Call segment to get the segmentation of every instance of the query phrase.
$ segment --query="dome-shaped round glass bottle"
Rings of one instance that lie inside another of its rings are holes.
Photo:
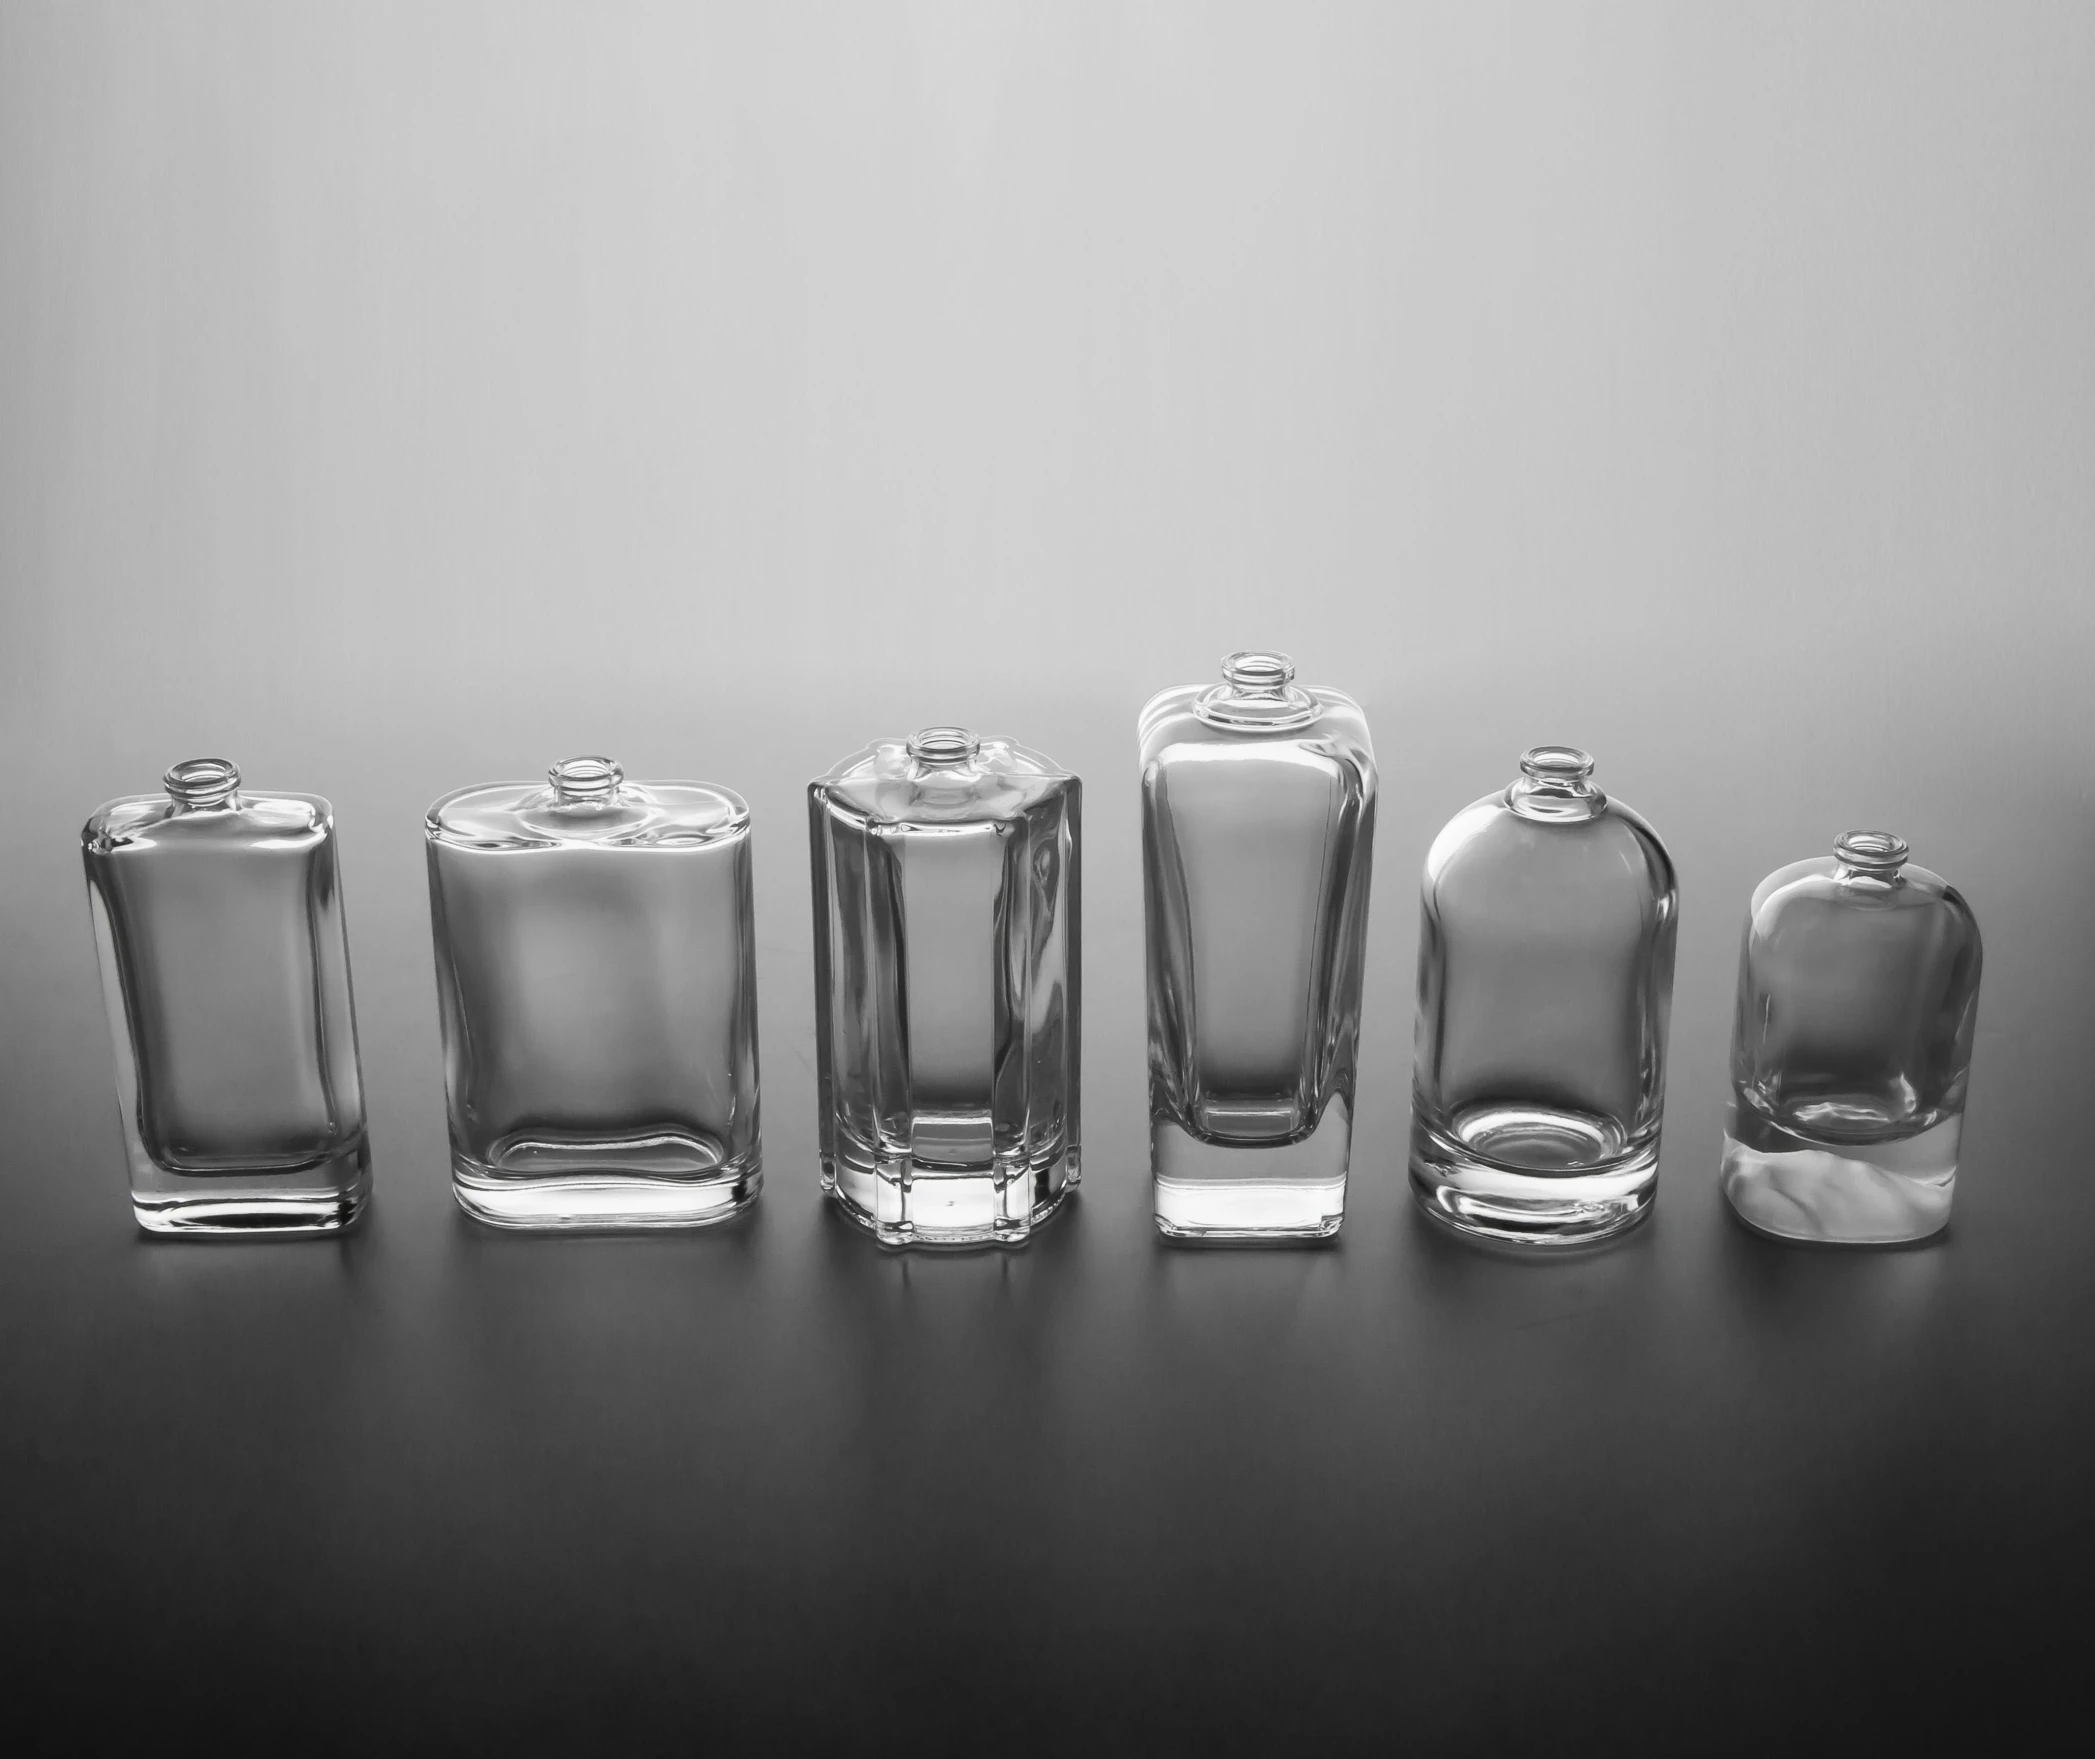
[[[1543,746],[1523,755],[1519,780],[1457,814],[1431,846],[1423,876],[1411,1174],[1415,1196],[1430,1215],[1466,1232],[1520,1243],[1598,1240],[1631,1226],[1647,1212],[1655,1189],[1678,903],[1673,863],[1649,823],[1592,784],[1592,757],[1569,747]]]
[[[1743,939],[1732,1055],[1734,1093],[1721,1176],[1727,1199],[1749,1226],[1778,1237],[1834,1243],[1884,1244],[1928,1238],[1950,1220],[1982,962],[1979,928],[1965,899],[1937,875],[1909,862],[1906,843],[1888,832],[1843,834],[1833,854],[1789,865],[1768,876],[1753,894]]]

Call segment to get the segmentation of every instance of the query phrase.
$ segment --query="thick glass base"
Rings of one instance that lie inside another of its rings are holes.
[[[844,1214],[889,1247],[934,1247],[1019,1246],[1057,1211],[1080,1174],[1075,1150],[992,1164],[989,1168],[954,1168],[903,1157],[875,1157],[848,1149],[842,1154],[823,1156],[822,1185]]]
[[[321,1161],[283,1171],[202,1175],[171,1173],[156,1166],[134,1179],[133,1208],[138,1226],[155,1235],[211,1238],[337,1235],[357,1222],[368,1202],[370,1189],[368,1144],[361,1136],[353,1147]]]
[[[454,1198],[467,1215],[490,1225],[515,1229],[589,1231],[703,1227],[727,1220],[756,1201],[762,1182],[760,1153],[753,1148],[739,1159],[723,1158],[717,1145],[694,1136],[668,1132],[593,1142],[538,1137],[505,1140],[485,1162],[453,1146]]]
[[[1351,1123],[1343,1099],[1333,1099],[1316,1129],[1300,1141],[1274,1145],[1211,1142],[1194,1135],[1172,1118],[1152,1119],[1153,1216],[1160,1235],[1179,1240],[1281,1244],[1332,1237],[1343,1223]]]
[[[1457,1117],[1454,1131],[1442,1131],[1415,1117],[1409,1173],[1415,1199],[1429,1216],[1467,1235],[1524,1245],[1587,1244],[1618,1235],[1644,1219],[1654,1199],[1658,1172],[1658,1136],[1632,1144],[1612,1122],[1585,1114],[1533,1106],[1473,1108]]]
[[[1949,1222],[1961,1136],[1961,1114],[1918,1134],[1880,1142],[1837,1142],[1808,1138],[1735,1106],[1725,1134],[1721,1181],[1725,1195],[1738,1216],[1755,1230],[1781,1239],[1836,1244],[1881,1245],[1919,1241],[1938,1233]]]

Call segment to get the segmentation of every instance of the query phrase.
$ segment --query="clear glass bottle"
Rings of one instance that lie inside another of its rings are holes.
[[[853,754],[809,786],[822,1182],[844,1213],[889,1245],[1020,1244],[1053,1213],[1079,1176],[1080,781],[1037,751],[939,726]]]
[[[701,781],[633,783],[607,758],[577,757],[553,766],[548,785],[509,782],[463,789],[434,803],[425,824],[455,1195],[465,1212],[492,1225],[547,1229],[684,1227],[720,1222],[753,1202],[761,1186],[756,1002],[749,809],[736,793]]]
[[[115,800],[96,812],[82,831],[86,881],[115,1053],[118,1092],[136,1219],[148,1231],[178,1235],[331,1233],[354,1223],[370,1191],[365,1119],[332,808],[318,796],[245,791],[237,767],[223,759],[193,759],[168,770],[162,793]]]
[[[1894,1243],[1927,1238],[1948,1223],[1960,1143],[1982,961],[1979,927],[1963,897],[1936,874],[1909,863],[1906,842],[1886,832],[1855,831],[1838,838],[1834,855],[1794,863],[1768,876],[1753,893],[1743,938],[1732,1057],[1733,1100],[1725,1138],[1722,1185],[1735,1211],[1754,1228],[1782,1238],[1839,1243]]]
[[[1336,1233],[1344,1218],[1376,794],[1376,769],[1363,710],[1340,692],[1298,688],[1287,656],[1243,651],[1223,662],[1221,684],[1170,689],[1151,700],[1140,717],[1154,1219],[1165,1236],[1222,1240],[1317,1238]]]
[[[1642,1219],[1655,1192],[1678,903],[1673,862],[1648,822],[1592,785],[1593,758],[1570,747],[1542,746],[1523,754],[1520,779],[1455,816],[1429,850],[1423,877],[1410,1172],[1415,1195],[1428,1214],[1468,1233],[1517,1242],[1581,1242],[1613,1235]]]

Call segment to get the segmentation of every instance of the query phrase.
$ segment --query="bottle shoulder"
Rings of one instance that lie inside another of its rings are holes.
[[[1976,916],[1962,894],[1939,875],[1910,861],[1900,869],[1895,882],[1855,874],[1833,856],[1820,856],[1790,864],[1769,874],[1753,892],[1746,921],[1749,940],[1760,942],[1809,938],[1833,944],[1843,935],[1906,936],[1956,950],[1978,951],[1981,941]]]
[[[1218,724],[1201,716],[1198,706],[1211,687],[1192,685],[1168,689],[1149,700],[1138,720],[1138,737],[1143,771],[1180,761],[1211,761],[1216,754],[1242,754],[1249,758],[1266,751],[1283,758],[1294,752],[1349,762],[1372,779],[1376,764],[1366,715],[1357,701],[1341,692],[1319,687],[1304,692],[1318,705],[1314,718],[1301,725]]]
[[[1676,870],[1662,840],[1642,814],[1610,795],[1589,816],[1577,818],[1534,817],[1514,810],[1508,788],[1478,799],[1448,821],[1429,848],[1423,879],[1429,895],[1472,874],[1508,875],[1562,873],[1601,877],[1613,872],[1651,892],[1671,897],[1677,890]]]
[[[870,824],[930,827],[993,823],[1020,817],[1052,802],[1074,800],[1081,796],[1081,779],[1040,752],[1007,738],[985,737],[965,761],[928,765],[912,758],[908,740],[881,740],[849,755],[808,785],[809,800],[819,808]]]
[[[221,850],[227,853],[308,846],[333,836],[333,808],[323,796],[285,792],[262,792],[243,789],[229,803],[205,808],[184,805],[163,792],[117,798],[99,807],[82,828],[82,846],[88,855],[136,857],[154,849]]]
[[[433,845],[488,851],[585,847],[677,848],[722,844],[747,835],[752,821],[747,803],[733,790],[704,781],[623,782],[610,797],[584,800],[565,798],[544,782],[512,782],[473,785],[445,795],[432,804],[425,817],[425,835]]]

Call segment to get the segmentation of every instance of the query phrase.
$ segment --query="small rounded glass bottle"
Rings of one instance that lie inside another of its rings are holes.
[[[1520,779],[1455,816],[1431,846],[1423,876],[1411,1174],[1415,1197],[1429,1215],[1467,1233],[1524,1243],[1593,1241],[1627,1229],[1647,1214],[1655,1189],[1678,904],[1673,862],[1648,822],[1592,784],[1593,758],[1570,747],[1542,746],[1523,754]]]
[[[1906,842],[1886,832],[1850,832],[1839,838],[1833,855],[1792,864],[1768,876],[1753,894],[1743,937],[1732,1059],[1733,1101],[1726,1136],[1721,1183],[1736,1213],[1758,1231],[1786,1239],[1855,1244],[1889,1244],[1927,1238],[1948,1223],[1961,1135],[1982,959],[1979,929],[1965,900],[1936,874],[1909,863]]]

